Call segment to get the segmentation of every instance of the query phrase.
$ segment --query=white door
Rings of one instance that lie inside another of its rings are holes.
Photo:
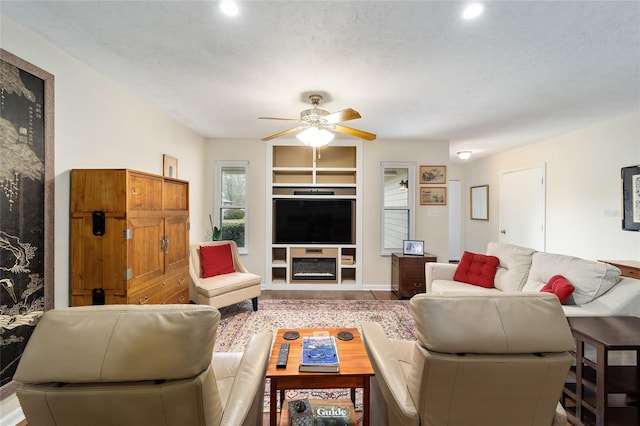
[[[501,172],[500,217],[500,241],[506,243],[532,248],[541,251],[545,251],[545,164],[543,163],[520,169]]]

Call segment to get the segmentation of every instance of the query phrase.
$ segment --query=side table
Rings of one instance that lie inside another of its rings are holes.
[[[424,263],[431,262],[437,262],[437,256],[426,253],[422,256],[410,255],[405,255],[401,253],[392,253],[392,291],[400,298],[410,298],[416,294],[423,293],[426,291],[425,271]]]
[[[568,321],[576,341],[575,366],[571,366],[570,377],[575,378],[575,386],[571,383],[566,384],[563,393],[563,402],[570,422],[575,425],[638,425],[640,421],[638,399],[640,392],[640,317],[569,317]],[[635,350],[635,365],[610,365],[610,351]],[[585,347],[593,347],[595,351],[595,359],[585,356]]]
[[[621,276],[635,278],[640,280],[640,261],[628,260],[601,260],[601,262],[608,263],[619,268],[621,271]]]

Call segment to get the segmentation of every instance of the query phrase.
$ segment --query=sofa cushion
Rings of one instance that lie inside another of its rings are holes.
[[[520,291],[526,282],[532,259],[532,255],[537,250],[510,244],[495,242],[488,242],[486,254],[498,257],[500,261],[494,280],[494,286],[501,291]]]
[[[582,259],[566,255],[541,252],[535,252],[532,258],[532,263],[528,278],[523,290],[537,292],[555,275],[563,275],[575,288],[572,298],[575,304],[580,305],[590,302],[611,289],[620,279],[620,271],[617,267],[600,262]],[[566,303],[571,303],[569,298]]]
[[[429,292],[436,293],[461,292],[465,292],[469,293],[474,292],[480,294],[496,293],[500,293],[501,291],[495,288],[486,288],[475,285],[470,284],[461,282],[449,280],[440,279],[438,280],[433,280],[431,286],[431,291]]]
[[[474,253],[465,251],[462,257],[454,275],[454,280],[480,286],[486,288],[494,288],[494,279],[499,261],[498,257]]]
[[[222,244],[220,245],[214,245],[200,246],[200,251],[202,274],[202,278],[208,278],[214,276],[235,272],[231,249],[229,244]]]
[[[545,286],[539,291],[543,292],[547,292],[555,294],[559,299],[560,303],[563,304],[570,297],[574,290],[574,286],[570,284],[566,278],[561,275],[553,275],[549,280]]]

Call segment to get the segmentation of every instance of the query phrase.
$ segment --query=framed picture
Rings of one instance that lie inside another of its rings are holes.
[[[163,154],[163,175],[167,177],[178,178],[178,159],[174,157],[167,154]]]
[[[420,174],[420,184],[446,184],[446,166],[442,165],[422,165],[419,170]]]
[[[489,185],[482,185],[480,186],[475,186],[470,188],[470,218],[473,220],[489,220]]]
[[[443,206],[447,204],[446,195],[446,187],[420,187],[420,205],[439,205]]]
[[[0,104],[0,119],[2,134],[0,141],[0,153],[2,157],[2,166],[0,170],[0,237],[2,249],[0,268],[0,339],[3,343],[0,347],[0,398],[4,398],[14,393],[18,383],[12,380],[19,361],[32,333],[44,311],[54,308],[54,76],[0,48],[0,63],[1,69],[0,90],[2,97]]]
[[[621,169],[623,206],[622,229],[632,231],[640,231],[640,166],[636,166],[626,167]]]
[[[403,254],[407,255],[424,256],[424,241],[416,240],[403,240]]]

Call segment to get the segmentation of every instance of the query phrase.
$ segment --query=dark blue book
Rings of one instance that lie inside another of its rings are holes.
[[[299,367],[299,371],[304,372],[339,372],[339,361],[336,342],[334,336],[304,336],[302,342],[302,353],[301,362]]]

